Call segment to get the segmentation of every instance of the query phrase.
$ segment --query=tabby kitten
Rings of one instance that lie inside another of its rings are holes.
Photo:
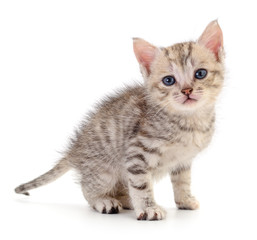
[[[222,88],[224,75],[223,50],[223,35],[217,21],[212,21],[196,42],[189,42],[179,43],[166,48],[158,48],[140,38],[134,38],[134,51],[144,78],[144,84],[128,88],[116,96],[110,97],[102,103],[94,113],[90,114],[72,140],[69,148],[63,157],[53,169],[32,181],[19,186],[15,189],[16,193],[29,195],[28,191],[54,181],[72,168],[78,172],[83,193],[90,206],[99,212],[111,214],[117,213],[123,208],[134,209],[138,220],[162,220],[166,215],[165,210],[156,204],[153,194],[153,180],[169,173],[173,185],[175,201],[179,209],[196,209],[200,206],[198,202],[192,195],[190,189],[190,176],[192,160],[197,154],[208,145],[213,135],[215,116],[215,101]]]

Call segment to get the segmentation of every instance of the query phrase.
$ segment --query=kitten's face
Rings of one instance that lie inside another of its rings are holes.
[[[199,110],[199,108],[213,106],[216,98],[222,88],[224,71],[223,56],[223,37],[221,29],[216,21],[212,21],[207,27],[197,42],[189,42],[176,44],[170,47],[164,48],[158,48],[141,39],[134,39],[134,51],[140,66],[149,93],[154,102],[162,107],[174,112],[174,111],[187,112]]]
[[[224,71],[222,63],[217,61],[214,55],[204,47],[196,43],[190,42],[173,45],[173,46],[161,49],[157,55],[151,67],[151,73],[146,81],[146,84],[152,97],[164,108],[180,111],[193,111],[201,107],[212,105],[214,104],[215,100],[221,89],[223,82],[223,73]]]

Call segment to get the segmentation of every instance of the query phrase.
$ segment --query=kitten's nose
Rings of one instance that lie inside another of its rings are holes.
[[[182,89],[181,92],[185,95],[189,96],[192,92],[194,90],[191,88],[185,88],[187,89]]]

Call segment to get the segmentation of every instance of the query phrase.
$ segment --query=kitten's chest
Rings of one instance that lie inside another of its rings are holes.
[[[167,159],[172,159],[173,161],[177,159],[186,159],[191,157],[199,152],[209,144],[211,137],[211,135],[198,132],[190,132],[186,133],[182,133],[173,140],[160,146],[160,150],[162,153],[162,158],[164,159],[169,158]]]
[[[162,154],[159,159],[155,159],[157,165],[154,171],[155,177],[159,178],[171,171],[184,166],[190,166],[193,158],[204,148],[208,145],[210,141],[212,136],[212,132],[205,133],[197,132],[188,132],[186,133],[181,133],[177,138],[170,142],[163,144],[159,147],[160,151]]]

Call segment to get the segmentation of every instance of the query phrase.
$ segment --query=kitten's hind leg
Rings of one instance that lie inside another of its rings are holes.
[[[105,213],[110,214],[115,214],[120,212],[122,208],[122,205],[117,199],[106,196],[106,197],[95,200],[93,204],[92,203],[94,209],[99,212],[105,214]]]
[[[122,205],[120,201],[110,196],[106,195],[102,195],[91,197],[93,196],[89,197],[90,194],[87,193],[85,188],[82,187],[82,189],[84,196],[92,208],[97,211],[104,214],[115,214],[120,212],[122,208]]]
[[[92,208],[101,213],[113,214],[121,212],[122,206],[121,202],[114,197],[116,183],[117,181],[116,180],[111,173],[109,173],[105,172],[105,173],[100,174],[94,173],[96,174],[90,174],[90,177],[88,176],[83,179],[81,183],[83,194],[85,198],[88,202]]]

